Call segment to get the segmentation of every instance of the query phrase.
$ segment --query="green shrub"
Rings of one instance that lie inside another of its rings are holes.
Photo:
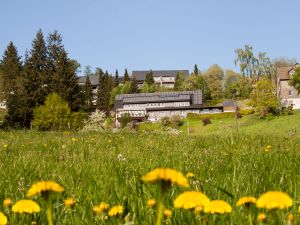
[[[31,123],[31,124],[33,128],[37,128],[39,130],[63,130],[70,129],[71,115],[71,110],[67,102],[63,101],[63,100],[58,94],[54,93],[48,95],[43,106],[40,106],[34,109],[33,114],[33,119]]]
[[[191,120],[201,120],[205,118],[214,119],[219,119],[230,118],[234,118],[235,116],[235,112],[224,112],[226,113],[221,113],[207,114],[203,114],[189,113],[187,114],[187,118]]]
[[[164,126],[168,126],[172,123],[171,122],[169,117],[163,117],[160,119],[160,123]]]
[[[174,127],[178,127],[182,126],[184,122],[182,118],[181,120],[181,117],[177,115],[175,115],[171,117],[170,120],[172,126]]]
[[[71,114],[70,123],[70,127],[72,130],[76,130],[76,131],[80,130],[84,127],[85,123],[85,120],[86,122],[88,118],[88,114],[83,112],[74,112],[72,113]]]
[[[241,115],[249,115],[254,113],[256,111],[253,109],[242,109],[239,111]]]
[[[203,126],[204,125],[205,126],[209,124],[211,124],[211,122],[210,118],[206,118],[208,117],[202,119]]]
[[[128,123],[132,122],[132,118],[129,113],[124,113],[124,115],[123,113],[119,119],[118,117],[118,120],[122,128],[125,128],[126,127]]]

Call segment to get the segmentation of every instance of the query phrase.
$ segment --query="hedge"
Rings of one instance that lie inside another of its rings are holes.
[[[235,112],[225,112],[223,113],[206,114],[204,114],[188,113],[187,115],[187,119],[194,120],[201,120],[205,118],[214,119],[219,119],[230,118],[234,118],[235,116]]]

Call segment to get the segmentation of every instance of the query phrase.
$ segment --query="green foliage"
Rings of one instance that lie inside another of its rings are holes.
[[[214,119],[219,119],[230,118],[234,118],[235,114],[234,112],[225,112],[223,113],[206,114],[204,114],[188,113],[187,116],[188,119],[193,120],[201,120],[205,118]]]
[[[180,73],[177,73],[175,79],[174,90],[176,91],[180,91],[184,89],[183,83],[184,85],[185,78],[184,74]]]
[[[240,109],[239,112],[241,115],[249,115],[254,113],[256,111],[253,109]]]
[[[202,123],[204,127],[205,126],[212,123],[210,119],[211,118],[206,117],[202,119]]]
[[[154,79],[152,70],[151,70],[146,74],[146,77],[145,81],[149,86],[154,85]]]
[[[199,71],[197,64],[195,64],[194,67],[193,75],[199,75],[200,74]]]
[[[139,92],[138,88],[138,84],[136,79],[134,78],[133,77],[131,84],[130,94],[131,93],[138,93]]]
[[[112,81],[110,76],[106,70],[106,72],[103,76],[103,73],[100,73],[99,76],[99,84],[97,96],[97,108],[100,110],[107,112],[109,111],[110,98],[110,94],[112,90]]]
[[[119,79],[118,70],[116,70],[115,74],[113,88],[114,86],[114,88],[119,86]]]
[[[129,75],[127,69],[125,69],[124,78],[123,76],[124,80],[123,81],[124,83],[130,81]]]
[[[61,130],[74,129],[74,130],[78,129],[83,125],[82,121],[85,116],[83,113],[77,113],[75,114],[71,113],[71,110],[67,103],[56,93],[53,93],[46,97],[45,105],[35,108],[33,114],[33,119],[31,124],[33,128],[40,130]]]
[[[118,117],[118,119],[119,124],[120,122],[121,128],[125,128],[128,124],[132,122],[133,120],[129,113],[124,113],[124,115],[123,113],[119,119]]]
[[[298,66],[295,68],[295,72],[291,77],[290,83],[298,92],[299,94],[300,92],[300,66]]]
[[[207,84],[211,98],[214,100],[215,99],[219,99],[223,97],[223,87],[222,82],[224,77],[224,73],[223,69],[220,66],[216,65],[212,65],[205,73],[204,78]]]
[[[150,85],[145,81],[144,81],[142,86],[141,89],[141,93],[152,93],[156,91],[157,89],[156,85]]]
[[[256,83],[256,87],[254,89],[251,94],[251,104],[261,116],[265,116],[268,113],[278,114],[279,110],[280,104],[277,98],[276,93],[275,87],[273,85],[270,80],[264,79],[262,79]]]
[[[95,108],[93,103],[94,97],[92,85],[88,74],[86,77],[86,79],[85,84],[83,90],[83,98],[84,102],[82,107],[83,111],[87,112],[89,113],[93,111],[94,109]]]

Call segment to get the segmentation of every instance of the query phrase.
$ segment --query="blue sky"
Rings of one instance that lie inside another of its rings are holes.
[[[225,69],[238,69],[234,64],[235,55],[234,50],[248,44],[253,46],[255,52],[266,52],[271,58],[286,57],[300,59],[300,31],[299,27],[300,15],[300,0],[294,0],[137,0],[29,0],[25,1],[9,0],[2,0],[0,10],[1,31],[0,36],[0,50],[1,56],[9,41],[13,41],[19,50],[20,55],[24,55],[25,50],[31,48],[31,43],[39,27],[46,34],[56,29],[63,37],[63,41],[70,57],[76,59],[81,65],[83,70],[86,65],[90,65],[93,69],[98,66],[113,73],[117,68],[121,75],[126,67],[130,71],[134,70],[163,69],[187,69],[192,70],[194,64],[198,64],[200,70],[204,70],[213,64],[218,64]]]

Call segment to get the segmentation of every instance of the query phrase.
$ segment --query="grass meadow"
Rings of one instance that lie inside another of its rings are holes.
[[[248,216],[250,209],[254,224],[259,224],[256,219],[258,212],[265,212],[268,219],[267,224],[287,224],[287,213],[294,213],[294,224],[300,224],[300,215],[297,211],[300,203],[300,166],[299,137],[295,136],[288,137],[274,134],[246,133],[235,134],[225,130],[222,134],[201,136],[189,135],[172,135],[157,133],[83,133],[22,131],[16,132],[0,133],[0,211],[5,212],[9,219],[9,224],[30,224],[34,221],[38,224],[47,224],[43,202],[41,197],[30,198],[35,200],[41,205],[42,211],[35,215],[17,215],[1,205],[2,201],[6,198],[10,198],[15,202],[26,197],[26,192],[33,183],[42,180],[53,180],[65,187],[65,192],[54,195],[54,216],[57,224],[134,224],[146,225],[155,223],[155,208],[147,208],[147,199],[156,199],[159,191],[158,186],[154,184],[146,184],[141,182],[141,176],[158,167],[167,167],[175,169],[185,174],[190,172],[195,174],[194,178],[189,178],[190,187],[185,189],[180,187],[172,186],[165,203],[165,207],[172,210],[172,216],[164,219],[163,224],[232,224],[241,225],[250,224]],[[187,190],[197,190],[203,192],[211,199],[221,199],[227,201],[233,208],[232,213],[220,215],[201,214],[196,216],[193,211],[173,208],[173,202],[177,195]],[[254,208],[248,209],[235,206],[237,200],[241,197],[248,195],[256,197],[269,190],[280,190],[289,194],[294,199],[294,204],[291,208],[275,212],[268,212]],[[91,208],[101,202],[107,202],[110,206],[122,204],[125,210],[122,217],[104,217],[94,216]],[[65,208],[63,200],[69,197],[74,198],[76,202],[73,209]],[[272,147],[265,151],[268,144]]]

